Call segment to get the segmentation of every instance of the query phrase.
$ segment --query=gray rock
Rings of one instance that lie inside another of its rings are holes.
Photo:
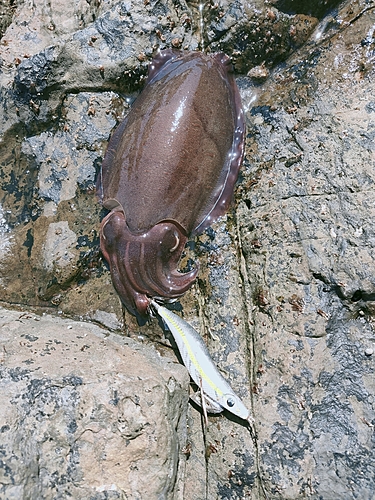
[[[259,419],[259,463],[264,486],[273,498],[299,498],[305,495],[315,498],[374,498],[375,459],[372,442],[373,438],[375,381],[373,359],[365,355],[366,348],[373,349],[375,339],[373,318],[375,294],[374,253],[374,119],[371,106],[374,92],[373,39],[369,40],[375,13],[362,4],[355,13],[344,7],[339,15],[347,23],[345,28],[321,33],[317,43],[313,41],[289,61],[287,68],[277,70],[263,87],[248,89],[248,100],[256,93],[257,99],[249,105],[248,152],[243,184],[239,187],[236,223],[250,334],[250,350],[253,354],[254,410]]]

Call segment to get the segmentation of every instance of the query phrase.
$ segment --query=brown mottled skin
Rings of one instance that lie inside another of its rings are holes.
[[[146,85],[128,115],[115,131],[110,141],[97,182],[98,195],[102,204],[111,211],[101,223],[101,249],[110,266],[113,283],[127,309],[134,314],[145,315],[151,298],[158,297],[168,299],[177,298],[187,291],[196,278],[197,268],[188,273],[180,273],[177,268],[181,254],[189,236],[201,233],[228,208],[243,156],[245,126],[239,93],[232,73],[229,58],[222,53],[212,54],[166,50],[159,53],[150,64]]]

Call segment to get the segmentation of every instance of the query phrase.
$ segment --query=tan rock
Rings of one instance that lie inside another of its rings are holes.
[[[45,315],[41,317],[31,313],[10,311],[0,308],[0,315],[0,392],[1,396],[0,423],[2,457],[0,497],[10,499],[96,498],[99,493],[113,495],[109,498],[175,498],[184,470],[184,460],[181,450],[186,444],[187,376],[184,368],[160,356],[154,349],[108,333],[96,326]]]

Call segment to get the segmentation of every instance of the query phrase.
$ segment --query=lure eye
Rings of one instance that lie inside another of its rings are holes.
[[[235,405],[235,401],[231,398],[229,398],[228,397],[227,402],[228,407],[232,407],[231,408]]]

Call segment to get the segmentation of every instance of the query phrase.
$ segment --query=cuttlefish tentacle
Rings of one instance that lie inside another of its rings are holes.
[[[124,213],[120,211],[110,213],[104,220],[102,227],[101,249],[104,256],[109,263],[113,282],[117,291],[127,307],[134,313],[146,314],[150,297],[159,297],[178,298],[187,291],[196,278],[198,267],[186,273],[180,273],[177,267],[182,250],[187,240],[178,227],[171,222],[161,222],[145,233],[135,234],[131,233],[127,225]]]

